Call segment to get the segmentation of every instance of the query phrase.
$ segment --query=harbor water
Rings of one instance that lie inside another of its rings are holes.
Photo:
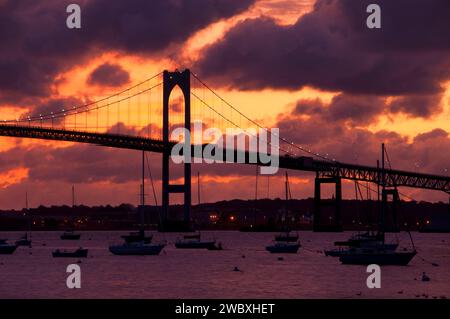
[[[81,239],[77,241],[62,241],[59,237],[62,232],[32,232],[33,247],[19,247],[13,255],[0,255],[0,298],[410,298],[415,299],[450,298],[450,234],[436,234],[412,233],[418,253],[408,266],[381,266],[381,288],[369,289],[366,284],[367,274],[365,266],[341,265],[338,258],[324,256],[323,249],[332,248],[334,241],[347,239],[352,233],[325,233],[299,232],[302,246],[296,254],[270,254],[264,248],[274,237],[275,233],[250,233],[230,231],[202,232],[202,239],[216,238],[225,250],[219,251],[176,249],[173,244],[181,234],[171,233],[155,233],[153,241],[166,240],[168,244],[159,256],[114,256],[108,250],[108,245],[120,242],[120,238],[125,232],[86,231],[81,233]],[[54,249],[77,248],[81,246],[89,249],[88,258],[51,258]],[[81,289],[67,289],[67,265],[75,263],[81,267]],[[387,234],[388,239],[400,238],[400,247],[412,248],[408,233]],[[24,232],[0,232],[0,238],[7,238],[14,243]],[[420,280],[424,271],[432,279],[427,282]]]

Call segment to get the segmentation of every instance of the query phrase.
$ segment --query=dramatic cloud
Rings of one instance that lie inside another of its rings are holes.
[[[26,98],[47,96],[51,91],[51,85],[58,74],[69,69],[75,65],[80,65],[93,55],[107,51],[118,51],[128,54],[155,55],[172,45],[181,43],[198,30],[217,20],[229,17],[246,9],[252,4],[253,0],[234,1],[230,0],[201,0],[193,2],[188,0],[168,1],[164,0],[152,1],[139,0],[133,1],[86,0],[77,2],[81,5],[82,22],[81,29],[67,29],[66,24],[66,6],[72,2],[67,0],[33,1],[17,1],[8,0],[0,2],[0,42],[2,46],[0,53],[0,103],[6,103],[22,101]]]
[[[361,95],[341,94],[337,94],[332,100],[329,105],[324,105],[319,99],[313,100],[301,100],[297,102],[293,113],[296,115],[319,115],[331,123],[335,122],[346,123],[355,126],[363,126],[372,123],[380,113],[384,111],[387,107],[385,100],[376,96],[369,99],[365,96]]]
[[[348,126],[347,112],[337,113],[333,111],[342,99],[348,98],[339,95],[333,99],[329,105],[324,105],[318,100],[309,101],[305,100],[299,101],[290,114],[283,114],[276,125],[287,139],[321,154],[329,154],[329,158],[334,158],[340,161],[375,166],[380,156],[380,146],[382,142],[386,143],[392,167],[401,169],[426,173],[444,174],[448,168],[448,159],[450,155],[450,139],[447,132],[442,129],[435,129],[429,132],[418,134],[410,141],[407,137],[393,131],[383,130],[374,132],[362,127],[355,127],[352,122]],[[349,118],[354,122],[354,116]]]
[[[198,73],[219,85],[232,87],[245,90],[256,90],[266,88],[275,88],[295,90],[307,85],[331,91],[342,91],[352,94],[365,94],[385,96],[403,96],[414,95],[419,97],[412,100],[408,97],[404,102],[412,102],[411,107],[404,104],[395,106],[394,111],[400,111],[418,116],[427,116],[431,113],[440,110],[438,105],[427,103],[422,107],[417,107],[416,101],[425,99],[429,102],[434,99],[427,96],[441,92],[441,83],[450,78],[450,45],[448,39],[450,2],[443,0],[422,1],[416,0],[403,0],[397,1],[381,0],[376,2],[382,7],[382,29],[374,30],[366,28],[366,6],[373,1],[333,0],[318,0],[312,12],[300,18],[294,25],[288,26],[277,25],[274,20],[265,17],[243,21],[230,30],[223,39],[206,50],[196,67]]]
[[[104,63],[96,68],[89,76],[88,81],[87,79],[88,84],[94,85],[109,86],[120,86],[125,84],[129,82],[130,78],[128,72],[126,71],[119,65],[107,63]]]

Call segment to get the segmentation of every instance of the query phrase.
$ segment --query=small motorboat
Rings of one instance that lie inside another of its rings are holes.
[[[52,252],[52,256],[55,257],[67,257],[82,258],[86,258],[88,253],[88,249],[83,249],[81,247],[74,251],[62,250],[58,249]]]
[[[301,245],[297,242],[294,243],[290,242],[286,242],[280,241],[282,242],[275,242],[271,245],[266,246],[266,250],[270,252],[271,253],[297,253],[297,252]]]
[[[23,236],[14,243],[18,246],[31,246],[32,241],[31,240],[28,236],[28,233],[25,233],[24,236]]]
[[[279,242],[297,242],[299,238],[299,237],[298,233],[293,233],[289,231],[287,231],[285,232],[280,234],[275,237],[275,240]]]
[[[162,250],[165,246],[165,243],[157,244],[147,244],[142,241],[140,242],[136,242],[126,243],[119,245],[111,245],[109,248],[110,252],[115,255],[158,255]]]
[[[126,243],[139,242],[143,242],[147,244],[151,243],[151,241],[153,236],[152,235],[148,236],[145,236],[145,234],[143,231],[140,231],[136,232],[131,232],[127,235],[124,235],[120,237],[125,240]]]
[[[191,235],[193,234],[183,236],[183,239],[179,239],[175,242],[175,246],[176,248],[185,249],[205,249],[214,250],[216,247],[216,242],[215,240],[211,240],[203,241],[201,239],[200,233],[198,233]]]
[[[6,239],[0,239],[0,254],[13,254],[15,250],[16,250],[18,246],[14,244],[9,244]]]
[[[60,237],[61,240],[79,240],[81,235],[78,233],[76,233],[72,230],[66,230]]]
[[[367,265],[371,264],[384,265],[399,265],[406,266],[413,258],[417,254],[416,250],[408,251],[393,251],[378,249],[352,248],[343,253],[339,256],[339,260],[344,264]]]

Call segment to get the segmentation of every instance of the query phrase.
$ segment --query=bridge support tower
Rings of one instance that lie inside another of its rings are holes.
[[[341,213],[342,189],[341,184],[341,178],[337,177],[316,177],[315,180],[314,207],[314,216],[313,231],[318,232],[342,232]],[[335,185],[335,198],[331,200],[323,201],[321,198],[321,185],[324,184],[330,184],[330,183]],[[325,222],[322,219],[322,207],[325,206],[332,207],[334,211],[334,216],[330,216],[331,218]]]
[[[191,206],[191,163],[184,163],[184,182],[181,184],[170,184],[170,162],[171,148],[169,145],[169,100],[172,90],[178,85],[184,95],[184,128],[190,131],[191,116],[190,103],[190,71],[187,69],[181,72],[177,71],[173,72],[163,71],[163,135],[164,149],[162,159],[162,211],[163,227],[169,230],[171,222],[169,219],[170,193],[180,193],[184,194],[184,216],[183,220],[184,228],[190,226]],[[181,230],[178,224],[174,230]],[[190,139],[186,141],[190,144]]]
[[[385,188],[382,192],[382,201],[381,218],[381,222],[380,220],[382,226],[386,232],[400,232],[400,227],[398,217],[398,210],[400,197],[397,188]],[[389,201],[389,197],[393,198]]]

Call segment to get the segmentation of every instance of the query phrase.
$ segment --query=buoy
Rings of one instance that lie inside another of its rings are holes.
[[[240,270],[236,265],[233,270],[233,271],[238,272],[240,272]]]
[[[244,255],[240,256],[243,258],[246,258],[246,256]]]
[[[403,291],[399,291],[396,293],[400,294],[403,294]]]
[[[427,282],[431,280],[430,277],[427,276],[425,272],[423,272],[422,275],[422,281]]]
[[[285,259],[282,257],[278,257],[278,258],[279,261],[283,261]]]

